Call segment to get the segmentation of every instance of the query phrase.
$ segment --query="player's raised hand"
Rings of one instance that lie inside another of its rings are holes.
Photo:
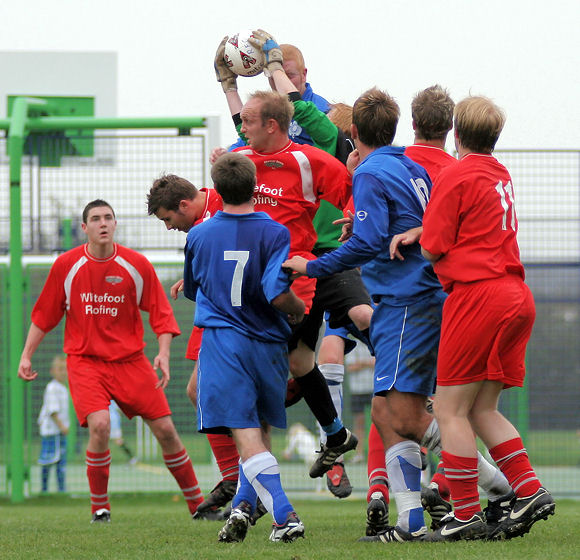
[[[18,369],[18,377],[22,379],[27,382],[32,381],[37,377],[38,373],[32,369],[30,360],[26,358],[21,358]]]
[[[390,259],[393,260],[396,258],[400,260],[405,260],[399,248],[400,245],[406,246],[411,245],[419,241],[423,230],[422,226],[410,229],[403,233],[394,235],[391,241],[389,249],[390,255]]]
[[[360,161],[360,155],[358,149],[356,149],[349,153],[346,164],[347,169],[351,175],[353,174],[357,166],[359,165]]]
[[[209,160],[211,165],[213,165],[218,158],[222,155],[228,152],[227,151],[226,149],[222,147],[216,147],[214,148],[213,148],[210,154]]]
[[[354,219],[354,215],[349,209],[347,212],[348,215],[346,217],[333,221],[333,225],[342,225],[342,231],[341,235],[338,240],[340,242],[346,242],[352,235],[353,223]]]
[[[214,60],[214,68],[216,75],[217,81],[221,83],[224,93],[231,91],[237,91],[237,76],[228,66],[224,59],[225,46],[229,36],[225,36],[219,45]]]
[[[160,369],[162,374],[161,378],[157,383],[155,387],[165,389],[168,384],[170,379],[169,358],[167,355],[162,354],[158,354],[154,359],[153,363],[153,367],[156,371]]]
[[[178,293],[183,291],[183,283],[184,283],[183,279],[180,279],[171,286],[170,291],[170,295],[175,301],[178,297]]]
[[[283,57],[282,52],[278,44],[275,40],[272,35],[261,29],[252,31],[252,35],[248,38],[248,42],[257,49],[262,51],[264,53],[265,61],[264,74],[269,78],[275,70],[283,70]]]

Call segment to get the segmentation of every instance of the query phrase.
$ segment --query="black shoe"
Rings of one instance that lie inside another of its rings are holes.
[[[487,526],[482,511],[473,515],[471,519],[464,521],[458,519],[451,513],[441,519],[440,528],[436,531],[425,535],[424,541],[435,542],[446,542],[462,540],[477,540],[486,538],[488,534]]]
[[[389,507],[382,493],[377,491],[372,493],[370,501],[367,508],[366,536],[375,536],[392,528],[388,523]]]
[[[341,444],[333,447],[329,447],[324,444],[321,444],[321,448],[318,452],[319,456],[311,467],[309,474],[311,478],[315,478],[322,477],[327,471],[331,469],[338,458],[343,454],[356,448],[358,441],[357,437],[347,429],[345,429],[346,433],[345,441]]]
[[[508,516],[511,510],[516,497],[512,490],[510,493],[494,501],[488,499],[488,506],[483,510],[490,535],[494,532],[497,528]]]
[[[339,498],[345,498],[351,495],[352,491],[352,487],[344,467],[344,463],[340,462],[335,462],[332,468],[326,472],[327,486],[330,492],[335,496]]]
[[[209,509],[201,512],[199,510],[192,514],[192,520],[197,521],[205,520],[206,521],[223,521],[225,518],[222,510],[213,509]]]
[[[230,515],[225,524],[218,534],[218,542],[242,542],[245,538],[250,524],[250,520],[252,513],[252,506],[247,502],[243,501],[232,509]]]
[[[431,487],[427,487],[421,489],[421,503],[424,510],[431,516],[431,523],[430,527],[433,532],[440,528],[441,521],[445,516],[451,512],[452,508],[451,503],[445,500],[441,497],[437,488]]]
[[[399,543],[403,542],[422,541],[425,535],[425,528],[422,529],[413,533],[405,531],[397,526],[393,527],[390,527],[385,531],[373,536],[366,536],[358,539],[359,542],[377,542],[388,543],[395,542]]]
[[[280,525],[274,523],[272,526],[272,532],[269,538],[270,541],[277,542],[281,541],[288,543],[292,542],[300,538],[304,538],[305,528],[295,512],[290,512],[284,524]]]
[[[110,511],[106,509],[103,508],[98,510],[92,515],[91,524],[96,523],[110,523],[111,519]]]
[[[210,510],[216,510],[227,505],[227,504],[235,495],[237,488],[237,481],[225,480],[221,480],[212,490],[203,502],[199,506],[197,510],[200,514]]]
[[[490,535],[490,540],[499,540],[508,539],[523,535],[529,532],[533,524],[542,519],[546,519],[555,512],[555,503],[550,493],[545,488],[540,487],[537,492],[530,496],[525,498],[516,498],[513,502],[512,508],[509,514]]]

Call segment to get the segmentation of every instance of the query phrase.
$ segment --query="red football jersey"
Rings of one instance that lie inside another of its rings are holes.
[[[521,264],[516,236],[518,227],[514,203],[514,193],[511,178],[506,168],[490,155],[469,153],[456,164],[443,169],[435,182],[423,219],[423,231],[420,243],[430,253],[443,255],[433,266],[445,290],[450,293],[454,282],[469,282],[500,277],[510,273],[519,275],[524,279],[524,270]]]
[[[425,168],[432,182],[434,182],[442,169],[453,163],[458,162],[455,158],[443,150],[433,146],[422,144],[414,144],[406,147],[405,151],[405,155],[420,165]]]
[[[235,151],[249,157],[257,167],[257,182],[254,199],[256,211],[263,211],[276,221],[284,225],[289,229],[291,239],[290,254],[308,256],[315,244],[317,237],[312,221],[322,198],[341,209],[345,206],[351,193],[351,178],[345,166],[329,154],[310,145],[300,145],[290,141],[283,149],[277,152],[268,154],[257,152],[248,147],[237,148]]]
[[[32,322],[46,333],[54,328],[66,313],[64,353],[74,355],[94,356],[105,361],[120,361],[130,357],[144,348],[144,330],[140,310],[148,311],[151,328],[156,334],[169,333],[179,335],[180,331],[167,297],[151,263],[140,253],[116,244],[114,254],[106,259],[98,259],[90,255],[86,244],[61,254],[53,264],[44,287],[32,311]]]
[[[195,226],[215,215],[218,211],[223,209],[223,202],[220,196],[215,189],[201,188],[200,191],[205,192],[206,196],[205,206],[201,216],[194,224]]]

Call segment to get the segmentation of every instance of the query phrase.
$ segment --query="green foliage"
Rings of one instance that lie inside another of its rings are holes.
[[[199,560],[220,559],[229,557],[241,559],[330,560],[348,559],[367,560],[383,557],[410,560],[467,560],[492,557],[503,559],[569,559],[577,556],[577,528],[580,522],[580,501],[558,500],[556,515],[547,522],[538,522],[527,537],[504,542],[472,542],[445,544],[420,543],[402,544],[358,543],[356,539],[364,533],[366,502],[354,499],[313,501],[292,500],[306,527],[306,538],[290,545],[268,542],[270,520],[264,518],[251,530],[243,543],[229,544],[217,543],[217,533],[222,524],[218,522],[191,522],[181,497],[164,494],[143,496],[117,495],[113,497],[112,523],[108,525],[89,525],[89,500],[54,496],[31,499],[22,504],[11,505],[5,500],[0,500],[0,514],[2,521],[2,538],[0,542],[0,557],[10,559],[42,558],[47,559],[80,558],[100,559],[161,558],[165,560],[192,558]]]

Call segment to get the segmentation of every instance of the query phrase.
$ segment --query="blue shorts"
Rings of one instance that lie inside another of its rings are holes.
[[[367,337],[351,322],[344,326],[333,328],[330,326],[329,313],[325,311],[325,330],[324,335],[325,337],[331,335],[337,336],[343,339],[345,344],[345,348],[344,353],[345,355],[349,353],[356,347],[357,342],[348,336],[350,335],[364,343],[368,348],[372,356],[374,356],[374,350]]]
[[[380,302],[375,309],[371,322],[370,334],[376,357],[374,387],[375,394],[387,391],[393,388],[400,392],[415,393],[427,396],[433,394],[435,386],[437,358],[443,305],[446,295],[441,290],[433,295],[414,304],[397,308]]]
[[[259,428],[262,422],[281,429],[286,429],[285,397],[288,373],[288,350],[286,342],[273,342],[269,343],[250,338],[231,328],[205,328],[198,364],[197,405],[198,419],[198,431],[206,433],[224,433],[229,428]]]

